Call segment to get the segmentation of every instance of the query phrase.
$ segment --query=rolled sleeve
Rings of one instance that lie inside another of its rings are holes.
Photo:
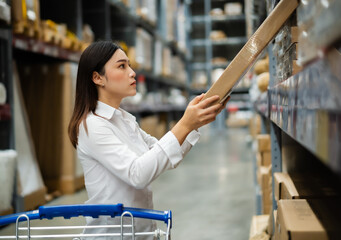
[[[186,139],[186,141],[187,141],[193,146],[197,143],[200,137],[200,132],[196,130],[193,130],[193,131],[189,133]]]

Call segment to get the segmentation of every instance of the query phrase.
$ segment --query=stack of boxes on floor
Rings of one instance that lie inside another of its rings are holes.
[[[340,225],[341,219],[341,208],[340,206],[341,198],[339,190],[336,185],[336,181],[332,179],[330,175],[295,173],[297,174],[278,173],[274,173],[274,190],[275,198],[278,208],[274,218],[275,222],[274,239],[279,240],[286,240],[317,239],[321,240],[334,239],[340,239],[341,233]]]
[[[277,172],[273,173],[274,178],[272,180],[271,154],[270,135],[261,134],[257,136],[257,177],[258,183],[261,188],[262,208],[262,215],[253,216],[250,231],[250,239],[255,240],[263,239],[286,240],[293,240],[316,239],[320,240],[329,239],[340,239],[341,231],[339,224],[341,221],[341,209],[340,204],[341,200],[340,191],[337,186],[337,181],[330,176],[319,173],[318,174],[306,173],[294,173],[290,174],[283,172]],[[273,210],[273,194],[276,202],[277,210]]]
[[[270,215],[272,211],[272,176],[271,153],[271,142],[270,135],[266,134],[259,134],[260,130],[260,123],[253,126],[253,134],[257,133],[255,136],[257,149],[256,156],[257,163],[256,166],[257,182],[260,187],[261,203],[261,209],[262,215],[257,215],[253,216],[249,235],[251,240],[265,240],[270,239],[269,235],[271,225],[269,224],[270,220]],[[260,121],[258,116],[255,121],[256,123]]]

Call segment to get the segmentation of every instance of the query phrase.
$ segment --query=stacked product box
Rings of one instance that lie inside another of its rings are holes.
[[[272,207],[272,177],[271,154],[271,142],[270,135],[266,134],[259,134],[257,137],[257,144],[258,148],[257,157],[257,176],[258,182],[261,188],[262,200],[262,214],[270,214]]]
[[[152,44],[153,40],[151,35],[145,30],[141,28],[138,28],[136,32],[136,49],[135,47],[136,54],[135,59],[140,69],[151,71],[152,69],[152,49],[153,45]]]
[[[301,69],[297,64],[297,57],[298,35],[298,26],[292,26],[288,21],[282,28],[275,38],[275,43],[273,49],[274,54],[276,58],[276,64],[277,62],[276,71],[277,78],[276,81],[280,82],[299,72]]]
[[[340,190],[337,186],[336,180],[329,176],[318,174],[290,173],[274,173],[274,193],[278,208],[275,224],[274,236],[276,240],[283,240],[290,239],[294,240],[307,239],[339,239],[341,232],[339,227],[341,223],[341,209],[339,205],[341,199]]]

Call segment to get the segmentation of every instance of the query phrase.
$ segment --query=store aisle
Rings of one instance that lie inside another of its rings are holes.
[[[172,235],[173,239],[202,240],[222,239],[245,240],[249,239],[249,229],[252,216],[255,212],[255,198],[252,165],[252,159],[253,157],[250,145],[252,145],[247,143],[248,133],[248,129],[211,130],[203,129],[202,137],[195,147],[192,149],[178,168],[172,171],[169,171],[158,178],[153,184],[154,196],[154,207],[157,209],[171,209],[173,213],[173,228]]]
[[[211,130],[207,127],[202,130],[202,136],[200,140],[177,169],[163,173],[153,184],[155,209],[162,210],[173,210],[173,222],[172,239],[179,240],[183,239],[190,240],[205,240],[220,239],[247,240],[248,238],[251,219],[255,212],[254,187],[252,167],[252,154],[250,144],[247,143],[248,129]],[[52,201],[47,205],[55,205],[83,203],[86,199],[86,191],[82,190],[74,194],[62,196]],[[0,230],[0,235],[12,234],[13,228],[7,227]],[[72,218],[72,223],[82,225],[85,220],[80,218]],[[52,225],[51,221],[44,220],[37,225]],[[59,224],[54,220],[53,224]]]

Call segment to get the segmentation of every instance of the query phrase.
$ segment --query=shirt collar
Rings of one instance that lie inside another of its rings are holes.
[[[96,114],[107,119],[111,119],[112,118],[114,114],[120,116],[125,119],[132,120],[130,121],[135,121],[136,119],[133,115],[120,108],[118,109],[115,108],[100,101],[97,101],[97,106],[95,111],[95,115]]]

